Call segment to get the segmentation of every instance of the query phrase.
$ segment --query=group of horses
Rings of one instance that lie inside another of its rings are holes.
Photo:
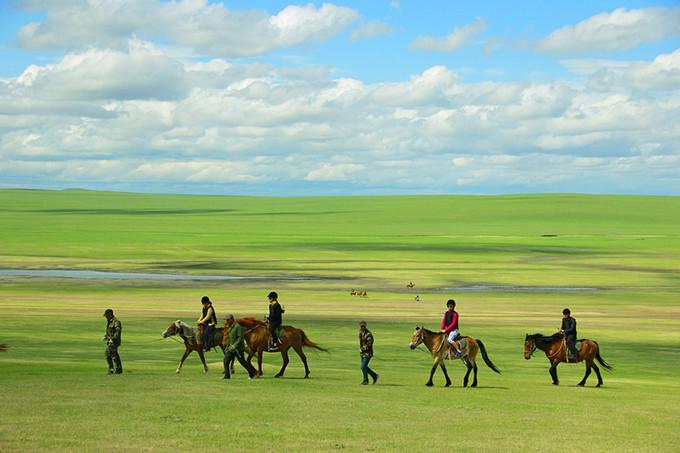
[[[367,297],[367,291],[363,290],[357,290],[353,289],[350,291],[350,295],[352,296]]]
[[[500,374],[499,370],[490,359],[482,341],[468,336],[459,337],[461,353],[459,357],[454,356],[445,333],[431,331],[421,326],[417,326],[411,336],[410,349],[416,349],[422,344],[428,349],[434,359],[426,386],[433,386],[433,377],[438,367],[443,371],[447,388],[451,383],[445,364],[446,358],[459,358],[467,368],[462,385],[467,388],[470,373],[474,372],[471,387],[477,387],[478,379],[477,354],[480,353],[485,364],[493,371]],[[283,360],[282,366],[275,378],[282,377],[289,363],[288,349],[293,348],[300,358],[305,368],[305,378],[309,377],[310,372],[303,347],[310,347],[317,350],[328,352],[328,350],[311,341],[303,330],[290,326],[283,326],[285,334],[281,337],[278,349],[274,351],[270,350],[269,333],[265,322],[252,317],[247,317],[234,320],[245,329],[244,337],[248,354],[246,359],[249,363],[256,354],[258,359],[257,376],[262,376],[262,358],[264,352],[279,352]],[[597,388],[604,384],[596,361],[606,369],[613,369],[601,357],[598,343],[593,340],[584,339],[578,340],[581,347],[575,360],[569,360],[568,350],[564,336],[557,334],[548,337],[541,334],[526,335],[524,344],[524,357],[528,360],[537,349],[543,350],[551,365],[549,372],[554,385],[559,385],[556,368],[562,362],[585,362],[586,372],[583,378],[577,385],[584,386],[592,370],[596,373],[598,379]],[[180,372],[187,357],[194,351],[198,354],[205,372],[209,371],[198,331],[180,319],[171,323],[161,336],[165,338],[178,335],[183,340],[185,349],[175,373]],[[212,344],[225,350],[228,326],[213,330]],[[229,365],[233,372],[233,361]]]

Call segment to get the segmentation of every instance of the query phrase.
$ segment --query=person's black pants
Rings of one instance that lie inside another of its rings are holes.
[[[118,374],[122,373],[123,369],[122,368],[122,363],[119,355],[117,349],[118,347],[114,345],[110,345],[106,347],[105,355],[109,368],[109,372],[114,372]]]
[[[274,324],[270,323],[269,325],[269,329],[273,342],[277,344],[279,343],[278,332],[279,329],[281,325],[280,323]]]
[[[233,351],[225,350],[224,367],[224,377],[228,379],[231,377],[230,369],[229,365],[234,356],[242,366],[246,369],[248,373],[251,378],[256,375],[256,371],[252,365],[245,359],[242,351]]]
[[[576,336],[574,335],[567,335],[566,339],[568,348],[572,356],[576,356],[579,354],[578,353],[575,346],[576,340]]]

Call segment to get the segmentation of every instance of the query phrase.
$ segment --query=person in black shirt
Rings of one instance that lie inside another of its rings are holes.
[[[577,334],[576,325],[576,320],[570,316],[570,311],[567,307],[563,311],[563,316],[560,333],[561,333],[566,337],[567,345],[569,352],[569,361],[577,361],[578,353],[575,346]]]
[[[278,301],[278,294],[273,291],[268,294],[269,305],[268,326],[271,337],[271,345],[270,349],[276,350],[279,344],[278,331],[282,323],[282,314],[285,312]]]

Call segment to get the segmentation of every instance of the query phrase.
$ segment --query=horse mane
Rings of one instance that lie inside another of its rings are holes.
[[[548,336],[544,335],[540,333],[534,334],[528,336],[536,343],[541,343],[539,344],[549,345],[557,341],[562,339],[562,336],[558,333]]]
[[[243,317],[245,318],[240,318],[236,319],[236,322],[242,326],[248,328],[248,329],[253,328],[258,326],[262,326],[266,325],[266,323],[254,317]]]
[[[421,330],[425,331],[428,334],[439,334],[442,332],[438,332],[432,331],[431,330],[424,328],[426,327],[421,327]]]

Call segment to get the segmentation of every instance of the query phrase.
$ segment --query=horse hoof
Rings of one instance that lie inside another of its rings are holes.
[[[473,383],[471,386],[472,388],[476,388],[477,387],[477,383]]]
[[[451,383],[447,383],[446,382],[445,387],[450,387],[451,385]]]
[[[597,384],[596,387],[598,387],[598,388],[602,386],[602,384]]]
[[[279,374],[278,374],[273,377],[277,378],[281,378],[283,376]]]
[[[176,370],[175,372],[176,374],[180,374],[180,370]]]
[[[553,380],[552,384],[557,386],[558,384],[559,386],[559,382],[554,382]]]
[[[580,383],[576,385],[579,387],[583,387],[586,385],[582,383]]]
[[[426,386],[431,387],[433,386],[433,383],[429,382],[425,384]]]

